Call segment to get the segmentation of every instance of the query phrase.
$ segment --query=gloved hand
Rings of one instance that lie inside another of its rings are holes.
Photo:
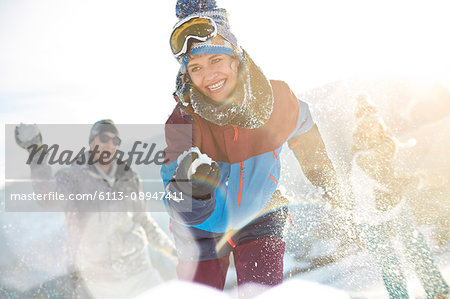
[[[42,145],[42,137],[39,129],[36,124],[32,125],[29,125],[21,123],[19,126],[16,126],[15,131],[15,139],[17,144],[21,147],[29,151],[29,147],[33,145],[38,145],[38,146]]]
[[[183,153],[178,159],[178,167],[175,175],[174,180],[179,190],[184,193],[197,199],[204,200],[209,199],[217,186],[220,178],[220,169],[217,163],[213,161],[206,155],[201,153],[198,148],[193,148]]]

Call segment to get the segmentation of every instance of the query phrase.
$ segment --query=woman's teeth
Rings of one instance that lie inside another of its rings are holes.
[[[223,80],[213,85],[208,86],[208,89],[211,91],[215,91],[221,88],[221,86],[222,88],[225,82],[225,80]]]

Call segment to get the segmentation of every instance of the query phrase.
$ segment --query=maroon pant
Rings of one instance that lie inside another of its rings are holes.
[[[264,238],[237,245],[233,250],[234,259],[237,275],[237,281],[239,286],[251,282],[269,286],[280,284],[283,280],[283,258],[285,250],[285,243],[282,239]],[[184,261],[180,260],[177,269],[178,279],[191,281],[211,286],[218,289],[223,290],[229,265],[229,255],[221,258],[197,262],[193,261]]]

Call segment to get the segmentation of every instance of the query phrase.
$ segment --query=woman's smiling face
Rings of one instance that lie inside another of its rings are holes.
[[[218,103],[221,103],[226,100],[236,87],[238,78],[238,60],[226,54],[205,54],[192,57],[188,64],[187,69],[190,77],[194,85],[201,93]]]

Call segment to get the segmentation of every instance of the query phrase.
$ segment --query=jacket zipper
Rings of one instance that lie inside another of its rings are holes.
[[[243,162],[240,162],[240,173],[239,188],[238,192],[237,205],[240,206],[241,202],[243,187],[243,171],[245,167]],[[239,134],[237,126],[233,125],[230,125],[233,127],[234,131],[234,136],[233,140],[235,143],[238,139],[238,134]]]
[[[243,171],[245,167],[243,162],[240,162],[240,174],[239,189],[238,194],[237,205],[240,206],[242,194],[243,186]]]
[[[238,139],[238,130],[237,126],[231,125],[233,127],[234,131],[234,136],[233,141],[235,141],[235,143]]]

